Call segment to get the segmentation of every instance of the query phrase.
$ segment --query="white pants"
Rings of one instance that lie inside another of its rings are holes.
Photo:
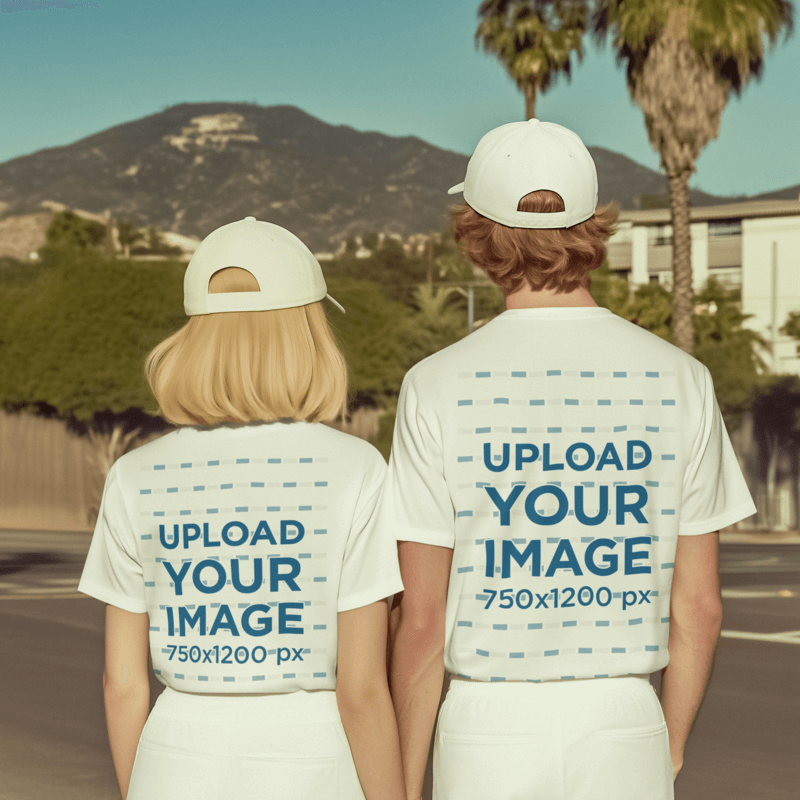
[[[433,800],[674,800],[672,769],[665,719],[657,696],[646,675],[614,678],[536,683],[513,682],[495,683],[452,680],[441,711],[435,737]]]
[[[159,697],[146,723],[139,743],[127,800],[272,800],[365,800],[339,714],[334,691],[244,696],[204,695],[178,692],[167,687]]]

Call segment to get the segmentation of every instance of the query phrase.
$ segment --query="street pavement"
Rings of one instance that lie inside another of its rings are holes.
[[[91,534],[62,532],[43,533],[0,531],[0,686],[0,800],[113,800],[118,797],[106,736],[102,702],[104,605],[77,593],[77,583]],[[800,551],[793,537],[774,535],[770,544],[752,536],[736,539],[724,535],[719,555],[724,611],[723,630],[711,687],[688,745],[684,766],[675,787],[676,800],[798,800],[800,788]],[[161,687],[153,678],[153,702]],[[660,675],[651,677],[657,689]]]

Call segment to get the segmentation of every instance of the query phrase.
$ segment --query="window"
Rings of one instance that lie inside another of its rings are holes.
[[[709,271],[709,277],[714,277],[727,289],[737,288],[742,286],[742,272],[741,267],[727,267],[725,268],[711,268]]]
[[[651,226],[648,231],[649,235],[649,244],[652,246],[668,246],[673,244],[671,225],[659,225],[657,226]]]
[[[742,231],[741,219],[729,219],[725,220],[710,220],[708,224],[709,228],[709,237],[740,236]]]

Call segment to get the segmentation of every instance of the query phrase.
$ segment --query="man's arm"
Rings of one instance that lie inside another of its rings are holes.
[[[149,638],[149,618],[147,613],[132,613],[108,604],[106,610],[105,663],[103,682],[107,726],[113,762],[122,798],[126,798],[139,739],[149,712],[150,691],[148,658]]]
[[[699,535],[678,537],[670,602],[669,662],[662,672],[661,700],[668,729],[674,776],[676,777],[683,764],[685,746],[706,693],[711,677],[722,620],[722,603],[720,593],[718,571],[718,532]]]
[[[390,685],[398,726],[408,800],[418,800],[421,796],[426,764],[444,677],[445,616],[448,584],[453,551],[449,548],[410,542],[400,542],[398,546],[400,567],[405,589],[402,594],[395,596],[390,620]]]

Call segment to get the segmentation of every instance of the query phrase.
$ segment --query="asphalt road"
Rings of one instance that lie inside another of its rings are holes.
[[[14,535],[0,531],[0,687],[0,800],[112,800],[118,797],[104,726],[101,684],[103,657],[103,604],[75,593],[88,538],[87,534]],[[798,800],[800,785],[800,545],[733,545],[720,547],[724,610],[723,633],[711,687],[689,743],[684,766],[676,784],[676,800]],[[161,686],[154,681],[153,700]]]

